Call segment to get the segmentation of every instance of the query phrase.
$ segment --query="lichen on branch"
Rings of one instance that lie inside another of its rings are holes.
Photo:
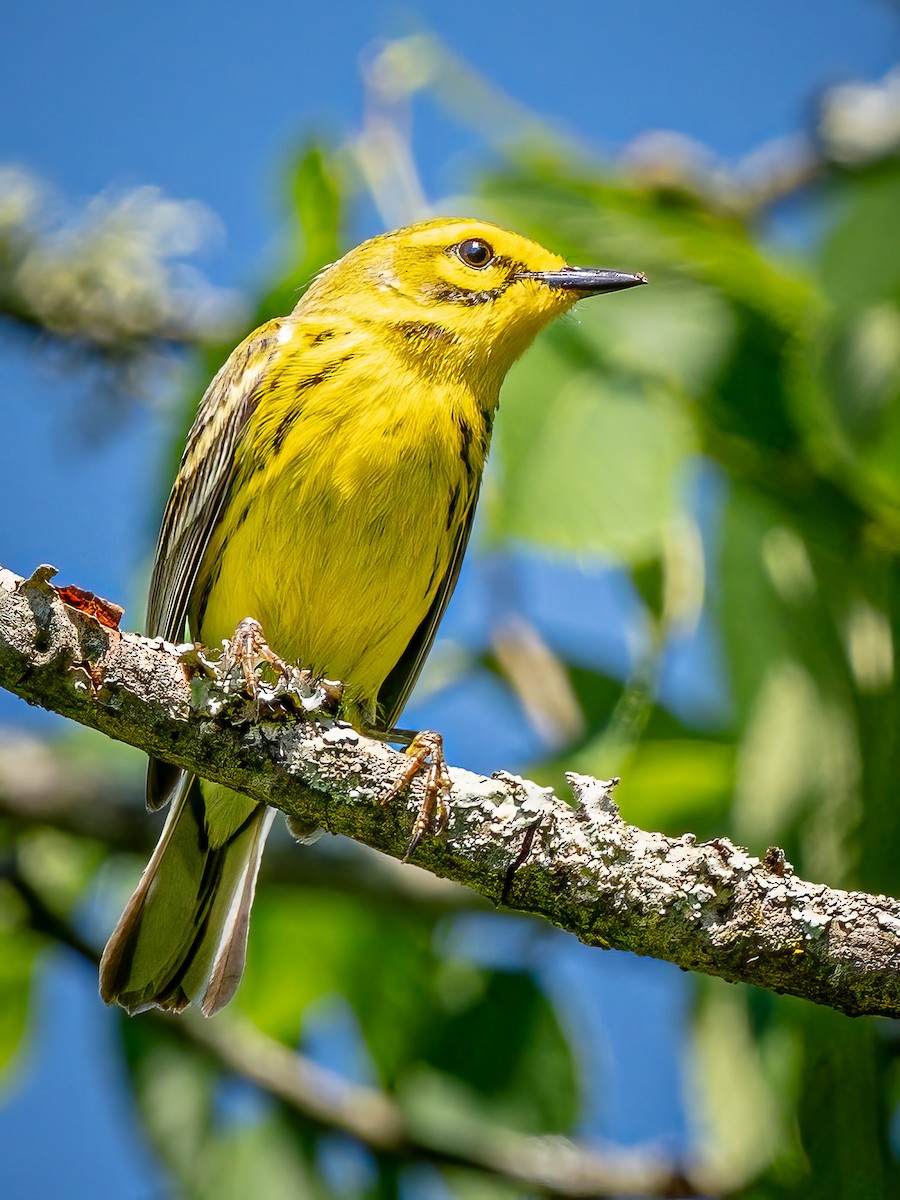
[[[700,845],[690,833],[676,839],[626,824],[613,801],[614,783],[570,774],[575,806],[544,787],[501,771],[489,779],[453,769],[452,813],[445,837],[426,839],[414,855],[417,865],[470,886],[493,902],[517,911],[542,915],[592,945],[626,949],[727,979],[794,994],[850,1013],[900,1016],[900,901],[801,881],[777,850],[758,859],[723,837]],[[305,826],[315,823],[402,859],[421,798],[421,782],[414,781],[405,802],[384,807],[377,802],[404,767],[401,755],[325,714],[258,718],[212,680],[197,686],[186,648],[120,631],[92,606],[52,586],[53,568],[41,567],[27,581],[0,569],[0,685],[33,702],[272,805]]]

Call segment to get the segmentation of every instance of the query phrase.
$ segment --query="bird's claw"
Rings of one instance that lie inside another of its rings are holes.
[[[452,785],[444,753],[442,736],[435,731],[425,730],[417,733],[404,752],[410,759],[402,774],[380,800],[381,805],[389,803],[398,797],[422,769],[426,770],[424,794],[414,823],[410,841],[402,861],[408,861],[429,829],[435,814],[434,833],[439,836],[446,831],[450,814],[449,795]]]
[[[218,665],[222,680],[228,680],[234,672],[239,671],[246,693],[254,700],[259,700],[262,688],[261,681],[257,671],[257,664],[260,659],[271,666],[280,680],[286,684],[296,677],[297,670],[280,658],[267,643],[260,622],[248,616],[239,622],[232,637],[224,646],[224,651]]]
[[[223,652],[215,667],[215,675],[226,688],[236,674],[242,691],[255,703],[257,712],[264,708],[271,708],[273,713],[285,709],[306,713],[338,711],[343,693],[343,686],[340,682],[314,677],[310,671],[287,662],[274,652],[266,640],[261,624],[254,618],[248,617],[240,621],[231,638],[223,644]],[[260,663],[266,664],[275,675],[274,686],[260,677],[258,669]]]

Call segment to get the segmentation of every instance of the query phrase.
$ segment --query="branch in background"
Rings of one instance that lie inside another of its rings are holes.
[[[438,875],[468,884],[488,899],[517,911],[541,914],[589,944],[633,950],[685,968],[804,997],[852,1014],[900,1015],[900,901],[838,890],[796,879],[781,853],[771,850],[761,862],[723,838],[699,846],[691,834],[673,839],[625,824],[610,797],[613,784],[571,775],[578,806],[573,809],[550,790],[502,772],[490,780],[457,769],[453,774],[452,818],[445,838],[428,838],[416,852],[417,862]],[[306,826],[313,822],[402,859],[422,794],[422,781],[414,781],[406,802],[382,808],[378,802],[408,762],[384,744],[367,740],[331,718],[258,719],[230,693],[209,680],[191,679],[185,656],[169,643],[125,634],[64,603],[50,581],[54,569],[41,567],[28,581],[0,570],[0,684],[22,697],[279,808]]]
[[[483,1124],[470,1130],[421,1128],[389,1096],[374,1089],[350,1085],[332,1073],[299,1056],[245,1022],[226,1021],[206,1022],[192,1014],[186,1024],[189,1040],[207,1049],[220,1064],[250,1080],[308,1119],[329,1128],[337,1128],[379,1151],[494,1175],[527,1189],[556,1196],[591,1197],[695,1197],[711,1194],[700,1173],[688,1172],[649,1151],[612,1151],[601,1154],[561,1136],[529,1136],[502,1127]]]
[[[235,295],[217,290],[177,259],[196,253],[216,226],[216,218],[201,203],[172,200],[151,186],[97,198],[71,219],[51,221],[45,187],[22,167],[0,167],[0,318],[117,364],[142,355],[155,345],[173,345],[222,336],[233,326],[237,308]]]
[[[153,1010],[140,1017],[206,1054],[221,1068],[252,1083],[305,1120],[321,1128],[343,1132],[375,1151],[496,1176],[532,1191],[561,1196],[685,1198],[711,1194],[700,1172],[690,1174],[653,1152],[637,1150],[600,1153],[561,1136],[535,1136],[481,1123],[469,1130],[424,1128],[387,1094],[371,1087],[356,1085],[260,1032],[249,1022],[229,1013],[210,1023],[191,1014],[174,1017]],[[72,950],[96,966],[100,958],[67,920],[56,913],[29,879],[13,864],[0,869],[0,876],[15,888],[25,905],[30,928]]]
[[[135,775],[126,776],[69,762],[63,753],[53,750],[46,741],[6,729],[0,731],[0,817],[19,825],[42,825],[102,842],[114,849],[140,849],[149,843],[152,835],[140,810],[142,790]]]

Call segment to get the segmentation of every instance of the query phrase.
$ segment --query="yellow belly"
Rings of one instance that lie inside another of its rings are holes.
[[[212,646],[231,635],[239,621],[249,615],[258,619],[272,648],[283,657],[346,684],[346,698],[372,714],[379,689],[425,617],[449,567],[460,524],[474,495],[475,479],[460,454],[458,427],[450,420],[421,427],[421,415],[396,396],[385,396],[382,404],[349,405],[345,394],[331,402],[320,396],[314,410],[299,414],[276,450],[245,454],[240,480],[219,523],[202,566],[195,597],[206,595],[205,608],[197,616],[201,640]],[[249,436],[272,448],[277,412],[261,413]]]

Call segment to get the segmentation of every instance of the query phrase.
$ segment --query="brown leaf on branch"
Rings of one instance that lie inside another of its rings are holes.
[[[55,587],[64,604],[94,618],[106,628],[118,629],[124,612],[124,608],[91,592],[72,584]]]

